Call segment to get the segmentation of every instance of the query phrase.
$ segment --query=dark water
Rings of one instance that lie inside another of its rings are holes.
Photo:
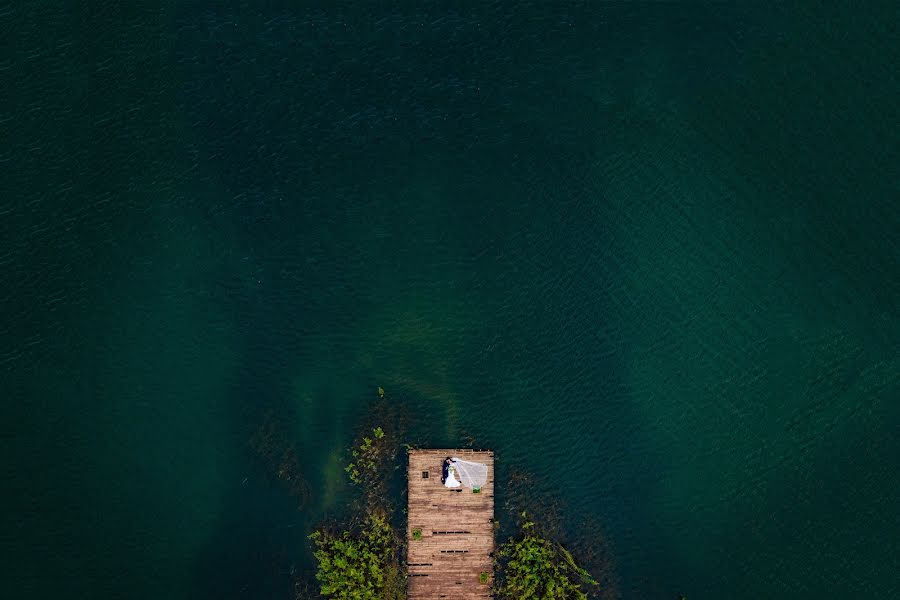
[[[599,535],[614,567],[608,596],[632,599],[893,598],[899,593],[900,240],[897,9],[887,5],[859,10],[620,4],[571,8],[549,3],[373,12],[370,8],[235,9],[84,7],[29,3],[0,6],[0,160],[2,455],[2,582],[7,596],[18,598],[285,598],[294,572],[310,566],[305,534],[316,520],[341,513],[347,497],[342,452],[366,419],[379,385],[404,402],[418,444],[456,445],[468,436],[498,452],[501,479],[518,467],[535,474],[535,491],[564,501],[568,536]],[[265,419],[278,421],[313,492],[302,510],[261,465],[249,441]]]

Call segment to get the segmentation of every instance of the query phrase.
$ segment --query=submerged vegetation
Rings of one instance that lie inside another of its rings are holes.
[[[350,479],[361,490],[361,502],[357,504],[348,522],[341,528],[319,528],[309,536],[315,546],[314,555],[318,563],[316,575],[321,596],[338,600],[401,600],[406,598],[406,576],[402,561],[403,547],[402,537],[390,522],[398,507],[392,505],[386,492],[392,475],[396,472],[396,462],[400,446],[395,428],[386,424],[369,429],[356,441],[350,452],[353,460],[344,468]],[[379,399],[385,401],[384,389],[378,388]],[[383,415],[390,411],[378,411]]]
[[[314,555],[318,564],[316,575],[322,596],[339,600],[400,600],[405,598],[406,582],[401,557],[403,547],[399,533],[390,525],[390,515],[394,510],[383,493],[386,487],[385,473],[392,470],[397,451],[393,436],[387,436],[382,427],[374,427],[370,435],[364,435],[351,452],[353,460],[345,469],[353,483],[362,487],[363,503],[351,518],[350,523],[343,531],[320,528],[309,536],[316,547]]]
[[[551,541],[556,554],[552,560],[567,562],[571,582],[580,583],[580,591],[593,600],[616,600],[621,596],[612,551],[602,526],[597,520],[587,517],[580,521],[575,535],[568,534],[565,500],[551,490],[542,489],[537,479],[530,473],[514,469],[505,476],[505,509],[510,519],[516,523],[516,539],[522,541],[529,536]],[[498,557],[497,574],[498,583],[503,578],[504,564],[508,557]],[[566,540],[565,546],[560,541]]]
[[[384,430],[380,427],[375,427],[372,431],[373,438],[363,437],[359,446],[351,451],[354,461],[348,464],[345,470],[350,476],[352,482],[360,485],[371,484],[372,480],[378,477],[378,468],[386,451],[383,444],[376,443],[384,438]]]
[[[582,588],[582,584],[596,586],[598,584],[585,569],[577,565],[571,554],[561,545],[539,535],[534,530],[534,522],[524,522],[522,535],[503,544],[499,549],[496,564],[499,584],[495,590],[500,598],[512,600],[535,600],[564,599],[587,600],[588,596]]]
[[[299,456],[296,446],[290,439],[281,422],[271,412],[266,414],[261,424],[257,427],[250,440],[250,446],[269,474],[277,480],[285,487],[289,495],[295,499],[299,508],[306,506],[311,494],[310,486],[301,472]]]

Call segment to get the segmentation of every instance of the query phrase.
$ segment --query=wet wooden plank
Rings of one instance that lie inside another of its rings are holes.
[[[494,548],[494,452],[463,449],[410,450],[408,466],[408,524],[407,528],[409,577],[408,600],[436,600],[441,599],[470,600],[490,598],[490,588],[493,580],[492,555]],[[448,456],[456,456],[464,460],[485,463],[488,467],[488,481],[477,495],[467,488],[456,491],[444,487],[440,480],[442,462]],[[413,531],[419,529],[422,533],[421,540],[412,539]],[[481,573],[488,573],[488,584],[480,583]]]

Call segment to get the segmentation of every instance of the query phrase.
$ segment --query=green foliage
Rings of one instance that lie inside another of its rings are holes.
[[[573,557],[569,551],[561,545],[557,546],[561,556],[573,571],[578,575],[582,582],[591,585],[597,586],[600,583],[588,573],[586,569],[577,565]]]
[[[406,600],[406,578],[403,569],[396,561],[388,564],[385,568],[384,584],[381,596],[380,598],[384,600]]]
[[[371,513],[364,522],[360,532],[354,536],[349,530],[336,535],[323,531],[317,531],[309,536],[316,546],[314,555],[318,562],[316,577],[320,584],[320,595],[338,600],[397,600],[403,598],[405,583],[402,570],[396,559],[396,538],[385,516]]]
[[[570,553],[561,546],[535,534],[531,531],[535,523],[527,522],[523,525],[524,536],[519,539],[513,539],[502,545],[499,552],[498,573],[501,583],[497,589],[499,598],[514,600],[587,600],[587,596],[581,588],[581,583],[596,585],[596,581],[582,568],[577,565]]]
[[[377,443],[385,438],[384,430],[379,426],[371,430],[375,439],[365,436],[356,448],[352,449],[351,454],[354,460],[346,466],[345,470],[349,475],[352,482],[359,485],[364,485],[371,481],[377,480],[382,460],[388,458],[383,443]]]
[[[417,541],[422,539],[422,530],[418,528],[412,530],[412,539]]]
[[[481,572],[479,576],[479,582],[484,585],[488,584],[490,576],[488,572]]]
[[[373,427],[367,434],[358,438],[351,450],[352,460],[345,469],[353,483],[359,485],[363,492],[364,503],[356,507],[359,511],[351,521],[354,525],[339,534],[328,530],[319,530],[310,536],[315,546],[314,555],[318,563],[317,577],[322,597],[338,600],[406,600],[406,571],[399,559],[402,553],[401,540],[387,519],[394,510],[385,491],[389,475],[395,471],[392,463],[397,454],[398,445],[392,428]]]

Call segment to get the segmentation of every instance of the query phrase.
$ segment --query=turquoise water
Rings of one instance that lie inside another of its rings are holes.
[[[561,502],[566,539],[602,553],[605,598],[890,598],[899,595],[898,428],[900,421],[900,224],[896,8],[790,10],[712,5],[601,5],[571,9],[542,4],[374,12],[360,7],[281,10],[60,8],[37,5],[0,9],[7,22],[3,71],[0,212],[3,323],[0,338],[4,586],[14,597],[283,598],[311,565],[305,536],[312,524],[344,513],[349,494],[341,467],[352,436],[369,421],[380,385],[409,418],[408,437],[419,445],[474,444],[496,450],[500,483],[518,469],[534,474],[533,494]],[[251,440],[265,423],[277,423],[283,444],[293,444],[310,496],[293,498],[260,460]]]

